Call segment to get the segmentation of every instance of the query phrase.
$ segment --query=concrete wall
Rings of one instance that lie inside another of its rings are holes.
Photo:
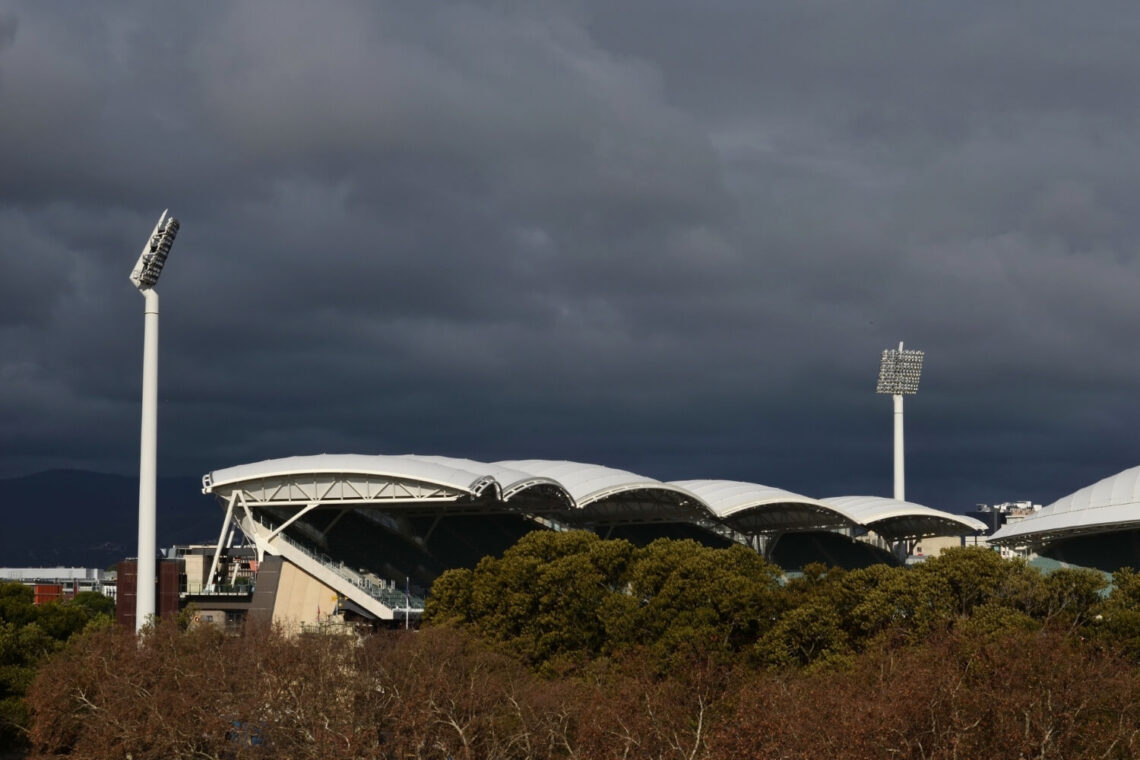
[[[912,556],[934,557],[940,555],[946,548],[958,547],[962,546],[964,542],[960,536],[938,536],[936,537],[929,537],[921,539],[916,545]]]
[[[191,593],[199,591],[204,588],[208,581],[206,577],[213,557],[200,554],[186,554],[183,558],[185,570],[187,589]]]
[[[281,624],[288,628],[303,623],[315,623],[327,619],[336,607],[337,593],[329,587],[288,562],[283,562],[281,566],[273,612],[273,622]]]

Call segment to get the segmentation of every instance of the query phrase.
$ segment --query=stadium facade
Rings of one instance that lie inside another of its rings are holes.
[[[1125,566],[1140,567],[1140,467],[1134,467],[1105,478],[1059,499],[1022,519],[1009,521],[989,538],[991,544],[1024,552],[1030,552],[1069,564],[1100,569],[1109,573]]]
[[[659,537],[690,538],[712,546],[746,543],[788,570],[815,560],[847,567],[902,560],[913,543],[929,536],[969,536],[986,528],[980,521],[916,504],[878,497],[856,496],[816,499],[761,484],[720,480],[661,481],[605,466],[563,461],[523,460],[488,463],[437,456],[320,455],[273,459],[214,471],[203,477],[203,492],[214,495],[225,510],[216,550],[188,586],[200,590],[187,596],[200,608],[228,619],[239,611],[259,611],[278,621],[311,625],[333,616],[399,624],[421,614],[425,589],[446,568],[472,566],[485,556],[500,553],[533,529],[587,529],[607,538],[625,538],[641,546]],[[254,552],[243,559],[229,550],[239,533]]]

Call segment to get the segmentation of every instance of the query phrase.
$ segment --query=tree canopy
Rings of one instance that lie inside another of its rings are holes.
[[[39,665],[47,656],[60,650],[73,635],[91,625],[110,624],[115,602],[97,593],[83,591],[70,600],[35,605],[33,588],[20,583],[0,583],[0,751],[23,744],[28,719],[24,698]]]
[[[0,605],[13,620],[1,622],[0,654],[27,664],[12,694],[25,692],[32,750],[45,756],[164,758],[190,757],[401,758],[674,758],[895,757],[927,760],[960,757],[1133,757],[1140,753],[1140,575],[1124,569],[1109,580],[1101,573],[1069,568],[1048,574],[981,549],[953,549],[914,567],[875,566],[850,571],[813,564],[790,576],[742,546],[714,549],[689,541],[662,540],[643,547],[582,532],[540,532],[470,569],[445,572],[433,586],[422,631],[358,638],[325,634],[288,635],[252,624],[234,635],[208,627],[185,631],[167,620],[142,635],[89,621],[79,636],[82,602],[30,610],[25,590],[0,588]]]
[[[913,567],[874,566],[848,571],[812,565],[793,578],[742,545],[714,549],[688,540],[658,540],[640,549],[623,540],[604,540],[586,531],[531,533],[498,558],[485,558],[473,569],[448,571],[435,582],[426,608],[427,623],[465,628],[538,668],[560,668],[603,656],[618,656],[636,649],[646,649],[662,669],[692,654],[729,661],[742,658],[766,668],[840,663],[882,639],[913,643],[958,628],[982,633],[1050,627],[1097,627],[1096,635],[1120,635],[1140,653],[1140,614],[1132,614],[1140,601],[1140,582],[1132,571],[1122,571],[1112,593],[1106,599],[1107,578],[1097,571],[1068,568],[1045,574],[1019,560],[1005,560],[994,552],[977,548],[954,548]]]

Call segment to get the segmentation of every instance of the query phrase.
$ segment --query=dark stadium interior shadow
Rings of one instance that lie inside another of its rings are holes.
[[[1123,567],[1136,568],[1140,563],[1140,530],[1127,530],[1123,531],[1098,533],[1060,540],[1038,549],[1038,554],[1060,562],[1083,567],[1092,568],[1111,573]]]
[[[854,541],[843,535],[826,531],[810,531],[783,534],[777,541],[770,553],[769,560],[786,571],[801,570],[806,564],[817,563],[849,569],[858,569],[877,564],[899,565],[899,561],[889,552],[859,541]]]

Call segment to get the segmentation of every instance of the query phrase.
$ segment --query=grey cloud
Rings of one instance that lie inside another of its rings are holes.
[[[184,223],[162,283],[162,468],[187,474],[265,456],[343,450],[587,459],[663,477],[739,477],[822,495],[889,489],[889,402],[872,394],[879,350],[902,340],[929,353],[922,393],[908,406],[913,498],[952,508],[999,498],[1054,498],[1131,461],[1135,329],[1137,156],[1133,9],[974,3],[950,7],[779,1],[756,3],[543,3],[336,4],[248,2],[160,9],[141,2],[63,14],[39,3],[16,3],[0,23],[0,348],[2,473],[63,464],[131,470],[136,452],[142,302],[125,277],[157,213],[168,204]]]

